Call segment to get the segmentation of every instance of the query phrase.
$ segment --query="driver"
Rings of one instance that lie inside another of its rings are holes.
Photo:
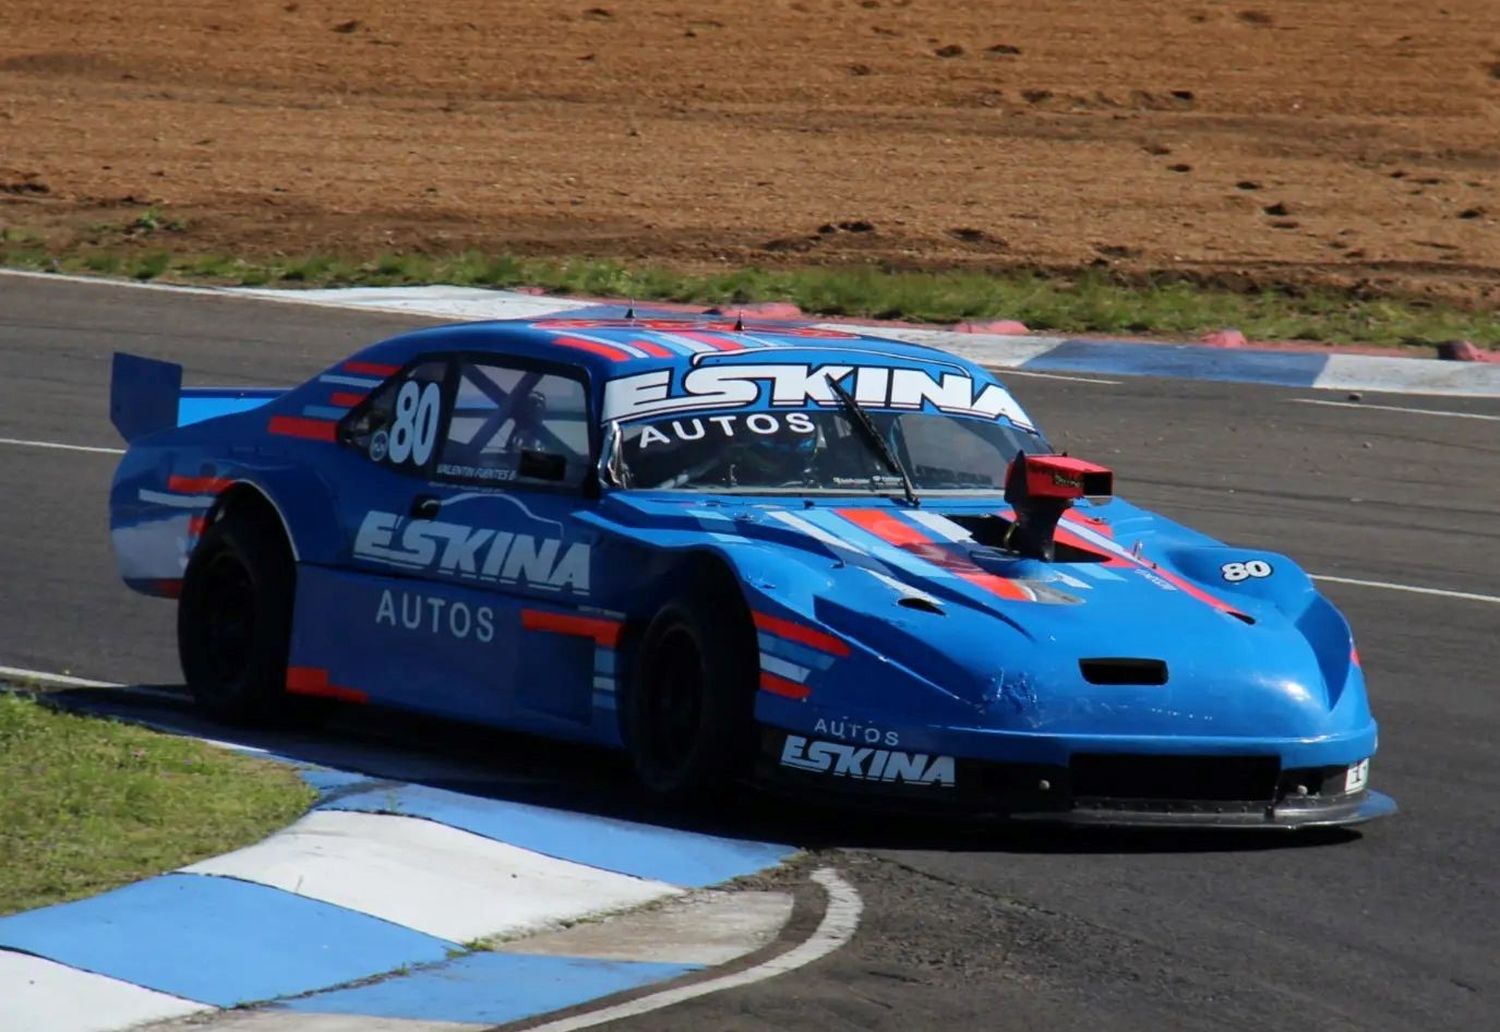
[[[729,485],[762,486],[771,487],[815,482],[818,476],[812,467],[819,448],[821,434],[805,434],[782,431],[774,435],[736,438],[723,449],[720,466]]]
[[[518,403],[513,414],[514,425],[506,443],[505,451],[513,455],[526,451],[547,451],[543,434],[548,402],[541,391],[532,391]]]

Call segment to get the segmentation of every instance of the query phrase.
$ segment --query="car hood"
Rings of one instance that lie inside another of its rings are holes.
[[[1225,581],[1224,566],[1266,553],[1228,547],[1121,500],[1070,511],[1058,529],[1059,562],[1021,559],[987,542],[984,517],[1009,514],[1003,504],[973,500],[931,501],[916,510],[886,502],[664,497],[620,495],[609,508],[613,516],[652,534],[709,538],[731,555],[749,589],[769,592],[789,606],[919,675],[984,725],[1055,731],[1100,726],[1137,733],[1274,734],[1301,737],[1318,733],[1352,674],[1347,625],[1290,560],[1274,556],[1275,584]]]

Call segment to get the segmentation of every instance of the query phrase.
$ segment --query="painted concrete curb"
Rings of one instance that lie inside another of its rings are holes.
[[[851,320],[815,323],[940,347],[990,367],[1036,373],[1121,375],[1260,384],[1288,387],[1484,398],[1500,397],[1500,362],[1459,362],[1394,355],[1369,354],[1365,349],[1315,351],[1281,347],[1225,347],[1201,343],[1162,343],[1108,339],[956,331],[951,329]],[[519,291],[449,286],[332,288],[301,290],[270,288],[205,288],[0,269],[0,275],[208,296],[233,297],[425,317],[445,321],[571,316],[585,318],[620,317],[626,309],[620,302],[541,295]],[[636,306],[635,315],[677,317],[704,309],[684,305]],[[812,322],[810,318],[790,320],[774,306],[746,305],[746,317],[772,321]]]
[[[1099,374],[1252,383],[1291,387],[1477,397],[1500,397],[1500,364],[1456,362],[1412,357],[1246,347],[1232,349],[1202,344],[1173,344],[1021,334],[974,333],[936,328],[852,322],[813,322],[817,325],[939,347],[992,368],[1056,374]],[[341,288],[292,291],[261,288],[227,288],[224,293],[267,300],[426,316],[444,320],[568,317],[589,318],[620,317],[624,305],[500,290],[439,286],[435,287]],[[682,316],[685,306],[664,306],[660,311],[644,305],[635,307],[637,317]]]
[[[321,797],[306,816],[258,844],[94,897],[0,918],[0,1032],[105,1032],[256,1003],[312,1018],[439,1022],[472,1029],[541,1014],[694,972],[722,961],[726,945],[710,936],[680,946],[670,959],[640,959],[543,937],[535,954],[521,938],[502,952],[472,952],[464,945],[479,939],[522,936],[661,900],[698,898],[701,888],[775,866],[795,852],[785,845],[734,839],[377,779],[250,750],[296,766]],[[762,906],[768,921],[784,920]]]

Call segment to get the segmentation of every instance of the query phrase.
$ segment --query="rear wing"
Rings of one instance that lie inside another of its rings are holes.
[[[182,367],[178,364],[117,352],[113,357],[110,403],[110,420],[126,442],[131,442],[152,433],[256,408],[285,393],[285,388],[182,388]]]

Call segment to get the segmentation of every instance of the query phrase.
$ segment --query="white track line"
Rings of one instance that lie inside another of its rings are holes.
[[[1361,402],[1346,402],[1316,399],[1297,398],[1288,400],[1294,403],[1357,409],[1366,409],[1457,418],[1465,418],[1492,421],[1500,421],[1500,415],[1463,412],[1365,403]]]
[[[65,675],[5,666],[0,666],[0,678],[12,679],[42,683],[65,687],[104,688],[118,688],[124,686],[118,683],[91,680]]]
[[[827,908],[821,921],[809,938],[786,952],[745,970],[649,995],[610,1007],[529,1027],[528,1032],[571,1032],[648,1013],[707,995],[760,982],[787,973],[831,954],[849,942],[857,930],[863,903],[857,891],[832,868],[821,868],[810,876],[824,888],[828,896]]]
[[[1500,596],[1397,584],[1388,582],[1366,580],[1314,574],[1311,579],[1326,582],[1436,596],[1495,604],[1500,604]]]
[[[1002,379],[1014,376],[1018,376],[1065,381],[1109,385],[1119,385],[1122,381],[1108,379],[1027,371],[1013,368],[999,367],[994,370]]]
[[[124,449],[70,444],[43,441],[20,439],[0,438],[0,445],[5,445],[51,449],[69,450],[90,453],[121,455],[125,453]]]

